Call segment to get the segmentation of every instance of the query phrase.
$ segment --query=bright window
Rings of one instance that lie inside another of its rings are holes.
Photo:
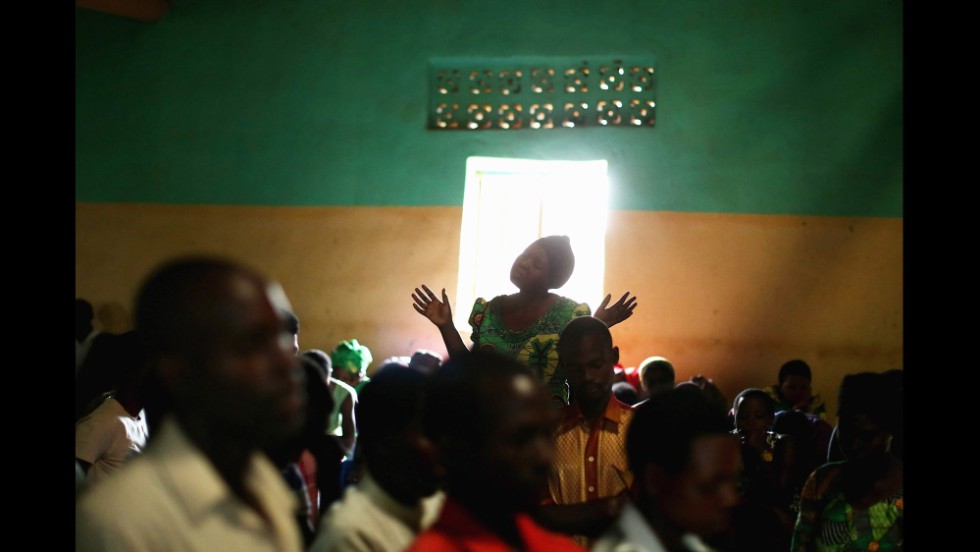
[[[586,303],[594,310],[603,297],[605,235],[608,199],[607,162],[603,160],[587,161],[552,161],[475,157],[470,157],[467,162],[461,235],[459,277],[454,316],[456,326],[462,332],[470,332],[467,320],[475,299],[479,296],[489,300],[498,295],[514,293],[518,290],[509,280],[510,269],[517,256],[534,240],[545,235],[568,235],[575,255],[575,268],[570,280],[555,293]]]

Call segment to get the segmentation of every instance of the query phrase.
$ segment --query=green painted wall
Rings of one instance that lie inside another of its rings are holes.
[[[897,1],[708,1],[614,0],[378,2],[175,0],[172,11],[159,23],[143,23],[80,9],[76,12],[76,197],[77,201],[290,206],[460,206],[466,157],[471,155],[563,159],[609,159],[613,209],[697,212],[902,217],[902,3]],[[649,56],[656,64],[657,125],[652,129],[610,128],[468,132],[425,130],[429,59],[442,57],[615,56]]]

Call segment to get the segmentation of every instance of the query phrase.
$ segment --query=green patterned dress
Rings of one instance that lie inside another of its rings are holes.
[[[528,365],[548,387],[551,396],[567,404],[569,400],[569,392],[565,376],[557,369],[557,345],[559,333],[570,320],[577,317],[590,315],[591,311],[587,304],[579,303],[564,297],[559,297],[549,311],[531,326],[522,331],[514,331],[507,328],[501,320],[499,311],[504,296],[499,296],[488,302],[482,298],[477,299],[470,314],[469,323],[472,328],[471,338],[475,349],[490,350]]]
[[[855,510],[846,500],[841,486],[843,462],[824,464],[812,473],[802,491],[800,512],[793,535],[791,552],[854,552],[858,551],[887,552],[903,550],[903,494],[901,490],[890,497],[874,504],[865,510]]]

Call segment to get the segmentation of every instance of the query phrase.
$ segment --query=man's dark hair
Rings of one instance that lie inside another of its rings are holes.
[[[358,395],[358,401],[355,408],[358,432],[358,446],[369,449],[377,443],[382,443],[391,438],[395,438],[413,425],[420,424],[423,405],[426,377],[422,372],[391,364],[379,369]]]
[[[533,377],[529,369],[515,360],[488,351],[476,350],[458,359],[451,359],[441,368],[430,376],[426,389],[426,402],[423,417],[423,427],[426,434],[434,440],[445,437],[472,443],[482,438],[486,431],[496,420],[496,410],[486,397],[492,384],[521,374]]]
[[[664,374],[668,375],[671,382],[675,381],[676,377],[675,369],[667,359],[660,357],[650,357],[643,362],[639,367],[641,381],[649,388],[657,384],[659,377]]]
[[[805,361],[799,359],[795,359],[787,362],[782,365],[779,371],[778,382],[781,385],[788,377],[793,375],[802,376],[812,381],[812,373],[810,367]]]
[[[332,369],[332,363],[328,354],[322,350],[318,349],[311,349],[301,352],[300,356],[311,361],[313,365],[318,371],[321,380],[326,381],[327,378]]]
[[[560,333],[558,347],[560,351],[563,344],[581,339],[586,336],[594,334],[599,334],[607,345],[611,347],[613,342],[611,334],[606,324],[597,318],[590,316],[581,316],[573,319],[567,323]]]
[[[776,409],[776,404],[772,397],[762,389],[754,388],[747,388],[740,392],[735,398],[732,405],[733,413],[737,410],[741,402],[750,398],[756,398],[760,400],[767,409],[770,414],[775,415]]]
[[[731,425],[722,409],[707,399],[701,391],[694,386],[681,386],[658,395],[637,407],[627,435],[626,450],[630,468],[636,474],[640,474],[646,464],[655,464],[673,474],[683,471],[689,461],[692,444],[697,438],[708,435],[726,435],[730,433]]]
[[[860,414],[865,415],[888,432],[895,434],[901,434],[903,418],[903,374],[899,369],[882,373],[866,372],[846,375],[841,383],[838,401],[838,418],[851,418]]]
[[[617,382],[612,385],[612,392],[616,399],[625,404],[631,406],[635,404],[639,401],[639,397],[637,391],[629,382],[621,381],[622,382]]]
[[[236,274],[253,275],[249,269],[228,260],[206,257],[192,257],[172,261],[155,270],[144,282],[135,300],[135,322],[145,346],[145,353],[150,357],[188,350],[193,347],[203,345],[215,331],[212,324],[221,309],[224,298],[216,296],[215,290],[220,289],[229,276]]]

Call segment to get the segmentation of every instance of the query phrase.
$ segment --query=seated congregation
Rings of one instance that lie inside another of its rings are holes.
[[[566,237],[550,236],[532,243],[514,262],[510,276],[518,292],[476,302],[470,316],[473,344],[467,347],[455,328],[448,297],[422,284],[411,295],[414,309],[436,327],[450,355],[419,349],[375,363],[369,348],[355,338],[302,350],[299,320],[284,291],[257,269],[218,257],[177,258],[155,269],[140,286],[135,303],[135,330],[119,336],[91,330],[91,305],[76,299],[76,550],[444,551],[845,551],[903,550],[903,371],[848,373],[840,385],[834,426],[822,399],[811,392],[813,373],[805,360],[784,362],[775,379],[743,390],[730,402],[706,374],[680,381],[669,358],[653,353],[636,368],[623,368],[610,327],[630,319],[638,303],[628,292],[613,304],[608,294],[593,312],[587,304],[552,293],[568,280],[575,262]]]

